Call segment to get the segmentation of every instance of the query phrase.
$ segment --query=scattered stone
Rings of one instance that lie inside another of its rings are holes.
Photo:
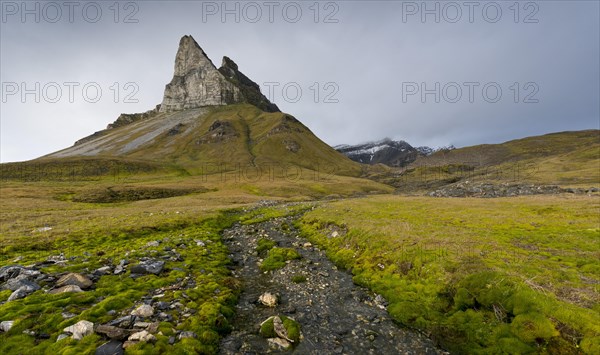
[[[169,304],[166,302],[162,301],[155,303],[156,308],[160,310],[164,310],[168,308],[169,308]]]
[[[101,334],[111,339],[121,340],[126,339],[129,334],[127,330],[117,327],[109,325],[99,325],[96,329],[96,333]]]
[[[200,240],[193,240],[195,241],[197,246],[204,247],[206,246],[204,245],[206,245],[204,241]]]
[[[148,332],[148,331],[144,330],[133,334],[129,336],[128,341],[133,342],[154,342],[156,339],[156,337]]]
[[[50,294],[70,293],[69,292],[75,293],[84,292],[79,286],[75,285],[67,285],[56,289],[54,289],[48,292]]]
[[[171,346],[172,345],[174,344],[176,339],[174,339],[176,338],[172,336],[170,337],[169,338],[168,342]]]
[[[145,317],[143,318],[151,317],[154,313],[154,308],[151,306],[145,304],[140,306],[131,312],[131,315],[136,316]]]
[[[158,260],[145,260],[136,265],[131,267],[131,274],[153,274],[158,275],[163,270],[165,262]]]
[[[483,183],[465,181],[445,186],[437,190],[428,193],[429,196],[436,197],[473,197],[488,198],[507,197],[523,195],[555,194],[568,193],[581,194],[590,193],[591,189],[577,188],[567,188],[565,189],[555,185],[542,185],[505,183],[501,184]]]
[[[274,307],[277,305],[278,301],[277,296],[272,294],[269,292],[264,292],[259,298],[259,302],[260,302],[264,305],[270,307]]]
[[[7,332],[11,329],[14,324],[14,321],[4,321],[0,322],[0,331],[3,332]]]
[[[160,320],[166,321],[169,322],[173,319],[171,315],[167,313],[163,312],[160,312],[158,316]]]
[[[7,301],[8,302],[13,301],[19,299],[25,298],[29,293],[30,292],[27,292],[25,287],[24,287],[16,290],[10,295]]]
[[[230,249],[235,266],[232,271],[234,277],[245,280],[246,291],[240,295],[234,330],[220,342],[220,354],[247,354],[282,353],[293,348],[297,353],[342,354],[400,354],[407,353],[430,354],[442,354],[428,338],[397,327],[387,312],[376,305],[385,305],[384,299],[353,283],[351,274],[334,266],[323,251],[315,246],[303,248],[307,241],[293,227],[297,218],[291,217],[275,218],[252,225],[235,224],[232,228],[223,231],[223,239]],[[245,252],[256,247],[257,241],[265,233],[281,247],[295,247],[301,250],[304,262],[290,264],[287,268],[266,276],[260,272],[257,262],[260,256],[254,256]],[[258,299],[265,291],[279,296],[279,304],[274,308],[264,307]],[[345,232],[342,227],[330,227],[326,236],[341,238]],[[278,315],[287,334],[281,329],[279,336],[275,331],[275,324],[280,323],[272,318],[264,321],[270,315]],[[310,275],[305,283],[294,283],[289,280],[296,275]],[[260,323],[259,340],[255,330]],[[285,340],[282,336],[292,339],[294,343]],[[378,333],[367,333],[374,329]],[[283,225],[291,226],[287,230]],[[293,313],[294,319],[288,317]],[[362,316],[357,320],[356,315]]]
[[[293,343],[293,342],[294,341],[289,338],[288,333],[285,327],[284,326],[283,322],[280,317],[276,316],[273,319],[273,324],[274,330],[277,335],[277,336],[290,342]]]
[[[69,335],[65,333],[61,333],[63,334],[60,334],[57,338],[56,342],[60,342],[58,341],[65,339],[69,337]]]
[[[110,341],[105,343],[98,347],[95,352],[95,355],[120,355],[124,354],[123,347],[123,343],[117,340],[112,340]]]
[[[154,240],[156,241],[151,241],[146,244],[146,247],[158,247],[160,243],[161,242]]]
[[[128,328],[132,326],[134,322],[136,317],[134,316],[129,315],[114,320],[108,323],[111,326],[118,326],[124,328]]]
[[[195,332],[189,331],[183,331],[178,335],[178,339],[180,340],[186,338],[197,338],[197,334]]]
[[[12,265],[10,266],[6,266],[0,267],[0,281],[4,282],[5,281],[10,279],[15,278],[19,275],[24,268],[22,266],[16,265]]]
[[[64,253],[60,253],[59,255],[49,256],[47,260],[49,262],[57,264],[63,264],[67,261],[64,255]]]
[[[64,328],[64,332],[71,333],[73,339],[78,340],[82,339],[85,336],[92,334],[94,325],[93,323],[88,321],[83,320],[71,326]]]
[[[69,312],[62,312],[61,315],[63,318],[64,319],[68,319],[72,318],[76,316],[77,315]]]
[[[387,300],[381,295],[379,294],[378,293],[374,300],[375,305],[379,308],[382,309],[386,309],[386,308],[388,304]]]
[[[304,248],[308,248],[312,247],[312,243],[308,242],[304,243],[303,246]]]
[[[26,335],[32,336],[33,337],[37,336],[36,335],[35,331],[28,329],[27,329],[22,332],[22,333]]]
[[[3,285],[2,289],[8,290],[15,291],[22,288],[26,292],[30,293],[40,289],[40,286],[33,282],[26,279],[24,275],[20,275],[15,278],[10,279]]]
[[[34,232],[45,232],[49,231],[53,229],[52,227],[47,227],[47,226],[45,227],[41,227],[34,230]]]
[[[90,279],[78,273],[70,273],[65,275],[58,280],[56,284],[57,287],[60,287],[68,285],[75,285],[80,287],[78,288],[85,289],[90,287],[94,284]]]
[[[154,323],[150,323],[146,328],[146,330],[150,333],[154,334],[158,332],[159,326],[159,322],[152,322]]]
[[[110,273],[111,267],[109,266],[105,266],[100,268],[94,271],[97,273],[104,274]]]
[[[280,338],[268,338],[267,341],[271,344],[278,348],[280,348],[286,350],[290,348],[291,344],[291,343],[284,339]]]

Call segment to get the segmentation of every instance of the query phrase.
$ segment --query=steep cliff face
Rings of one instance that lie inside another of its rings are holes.
[[[259,85],[254,82],[241,72],[239,71],[236,63],[227,56],[223,57],[222,65],[219,70],[225,77],[239,88],[245,101],[253,105],[266,112],[280,112],[279,108],[274,104],[272,103],[261,93]]]
[[[159,112],[170,112],[209,106],[215,106],[239,103],[249,103],[267,112],[279,112],[278,107],[270,102],[260,91],[259,85],[254,82],[238,70],[238,66],[228,57],[224,57],[222,67],[217,69],[196,41],[190,36],[184,36],[180,41],[179,48],[175,60],[174,75],[170,83],[166,85],[162,104]]]
[[[160,112],[170,112],[207,106],[216,106],[244,102],[239,88],[221,74],[194,39],[190,36],[184,36],[180,41],[179,48],[176,56],[173,79],[166,86]]]

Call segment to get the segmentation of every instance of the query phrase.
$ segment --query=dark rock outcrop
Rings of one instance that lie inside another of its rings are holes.
[[[227,56],[223,57],[222,65],[219,70],[228,80],[236,85],[240,90],[244,100],[264,111],[269,112],[280,112],[279,108],[274,104],[272,103],[261,93],[259,85],[254,82],[238,70],[237,64]]]

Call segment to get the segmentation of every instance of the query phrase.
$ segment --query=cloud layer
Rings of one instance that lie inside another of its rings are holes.
[[[255,80],[281,109],[296,116],[328,144],[357,143],[386,137],[403,139],[415,145],[441,146],[499,142],[521,137],[557,131],[600,128],[600,51],[599,2],[589,1],[513,2],[383,1],[303,2],[167,1],[128,2],[26,2],[1,1],[0,70],[2,89],[0,116],[0,158],[1,162],[28,160],[67,147],[78,139],[103,128],[121,113],[143,112],[161,102],[165,84],[171,80],[175,55],[180,37],[191,33],[218,67],[224,54],[232,58],[246,75]]]

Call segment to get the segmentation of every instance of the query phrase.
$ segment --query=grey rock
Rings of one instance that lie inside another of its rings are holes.
[[[26,292],[30,293],[40,289],[40,286],[33,282],[28,280],[21,275],[16,278],[10,279],[3,285],[3,289],[14,291],[23,288]]]
[[[160,310],[164,310],[169,308],[169,303],[162,301],[155,303],[156,308]]]
[[[7,301],[9,302],[12,301],[23,298],[24,298],[31,292],[28,292],[26,287],[22,287],[14,291],[9,297]]]
[[[220,73],[195,40],[190,36],[185,36],[181,38],[175,61],[174,74],[173,79],[166,86],[160,112],[169,112],[206,106],[213,106],[237,103],[242,101],[240,90]]]
[[[56,342],[60,342],[59,341],[67,338],[70,336],[67,334],[63,333],[61,334],[57,337],[57,338]]]
[[[285,349],[283,350],[290,348],[291,345],[290,342],[284,339],[280,338],[270,338],[266,340],[275,347],[278,348]]]
[[[108,325],[113,326],[118,326],[124,328],[128,328],[132,326],[135,322],[135,316],[128,315],[114,320],[108,323]]]
[[[375,305],[380,308],[385,310],[388,304],[387,300],[381,295],[379,294],[378,293],[374,300]]]
[[[64,319],[68,319],[72,318],[76,316],[77,315],[69,312],[62,312],[61,315],[63,318]]]
[[[180,340],[186,338],[197,338],[197,334],[195,332],[189,331],[183,331],[178,335],[178,339]]]
[[[148,332],[148,331],[144,330],[133,334],[129,336],[128,341],[135,342],[152,342],[156,340],[156,337]]]
[[[71,333],[74,340],[79,340],[85,336],[89,335],[93,333],[94,325],[93,323],[88,321],[83,320],[71,326],[64,328],[64,332]]]
[[[118,265],[115,269],[113,273],[116,275],[118,275],[124,272],[124,267],[120,265]]]
[[[55,255],[51,256],[48,257],[47,261],[53,263],[64,263],[67,261],[64,255],[64,253],[60,253],[59,255]]]
[[[14,321],[4,321],[0,322],[0,331],[4,332],[8,332],[12,327],[14,323]]]
[[[110,341],[105,343],[98,347],[95,352],[95,355],[120,355],[124,354],[123,345],[123,343],[117,340],[112,340]]]
[[[264,292],[259,298],[259,302],[268,307],[274,307],[277,305],[278,301],[278,297],[269,292]]]
[[[154,313],[154,309],[152,306],[143,304],[131,312],[131,315],[135,316],[146,317],[144,318],[151,317]]]
[[[109,266],[106,266],[99,268],[94,272],[101,274],[105,274],[110,273],[111,267]]]
[[[107,325],[100,325],[95,329],[96,333],[101,334],[111,339],[121,340],[126,339],[129,334],[130,333],[126,330],[118,327]]]
[[[65,275],[58,280],[56,284],[57,287],[60,287],[68,285],[75,285],[80,287],[78,288],[85,289],[90,287],[94,284],[90,279],[85,276],[78,273],[70,273]]]
[[[158,260],[145,260],[136,265],[132,266],[130,269],[132,274],[153,274],[158,275],[163,270],[165,262]]]
[[[255,83],[239,71],[237,65],[230,59],[224,56],[221,68],[217,69],[196,41],[190,36],[183,36],[180,41],[174,68],[174,75],[170,83],[166,85],[163,100],[160,106],[160,112],[170,112],[206,106],[215,106],[246,102],[252,104],[265,111],[272,112],[279,112],[277,106],[271,103],[265,96],[261,94],[259,85]]]
[[[14,279],[20,277],[20,279],[27,279],[36,277],[42,274],[37,270],[26,268],[22,266],[18,265],[10,265],[6,266],[0,267],[0,282],[9,281],[7,280]]]
[[[289,342],[294,343],[292,342],[294,341],[289,338],[288,333],[280,317],[277,316],[273,317],[273,322],[274,330],[278,337],[279,337],[288,341]]]
[[[56,289],[54,289],[48,292],[50,294],[54,294],[67,293],[71,292],[72,293],[76,293],[83,292],[83,291],[79,286],[75,285],[67,285]]]

